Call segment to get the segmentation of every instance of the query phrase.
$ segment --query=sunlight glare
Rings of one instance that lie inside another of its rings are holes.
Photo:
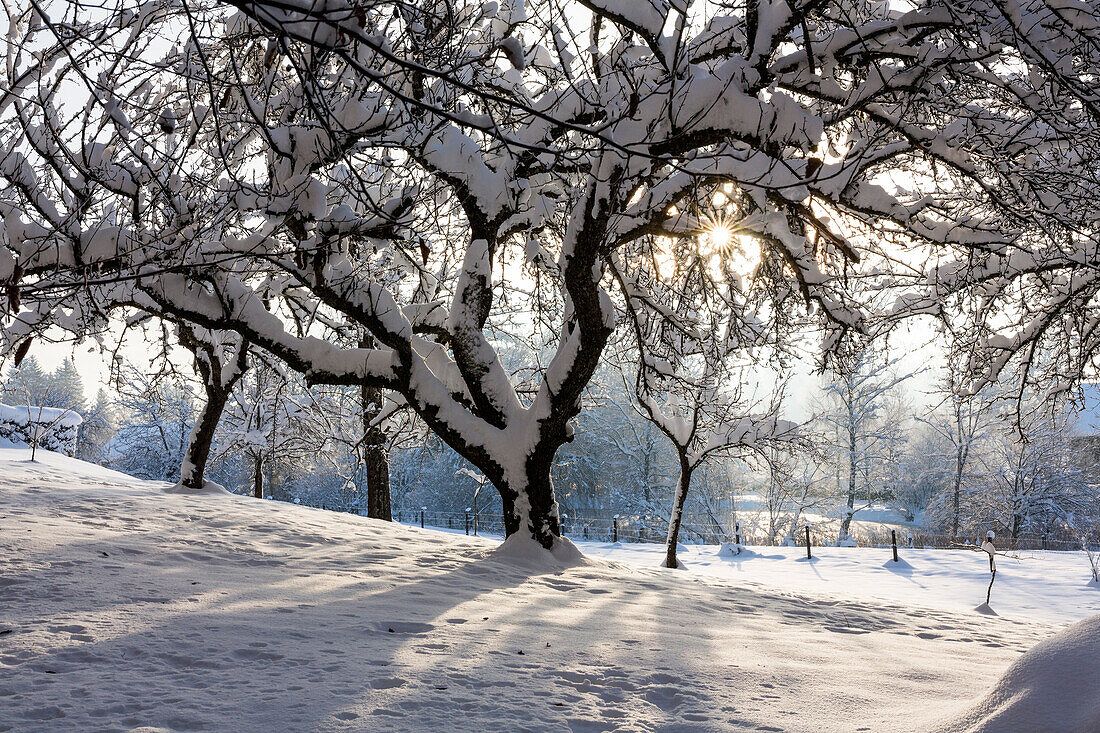
[[[729,225],[721,222],[716,222],[707,231],[706,236],[709,245],[709,249],[719,253],[727,249],[732,241],[733,231]]]

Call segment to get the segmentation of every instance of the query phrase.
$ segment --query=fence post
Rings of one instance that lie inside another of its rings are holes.
[[[898,554],[896,534],[896,530],[891,529],[891,537],[893,557],[894,562],[899,562]]]
[[[735,522],[735,544],[740,546],[741,542],[740,527],[739,522]]]
[[[465,523],[465,534],[468,536],[470,533],[470,514],[471,508],[466,508],[464,517]]]
[[[420,516],[420,527],[424,529],[425,523],[425,513],[426,507],[421,507]]]
[[[618,543],[618,521],[619,515],[614,515],[613,520],[613,543]]]
[[[805,527],[806,542],[807,552],[807,559],[812,559],[811,545],[810,528],[809,523]]]

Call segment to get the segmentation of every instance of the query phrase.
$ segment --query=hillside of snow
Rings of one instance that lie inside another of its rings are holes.
[[[144,482],[44,451],[33,465],[24,450],[0,450],[0,731],[81,730],[392,731],[453,729],[531,731],[781,730],[785,731],[994,730],[1006,706],[1025,705],[1029,668],[1056,682],[1063,647],[1096,657],[1096,622],[1057,638],[1067,617],[1026,613],[998,617],[880,598],[862,590],[745,580],[737,571],[708,572],[697,554],[686,554],[686,572],[593,557],[567,564],[498,547],[500,543],[245,497],[165,494],[166,485]],[[751,563],[795,564],[794,558],[768,559],[769,548]],[[1044,640],[1035,663],[1020,655]],[[834,572],[827,557],[808,572]],[[1076,720],[1095,723],[1086,710]]]

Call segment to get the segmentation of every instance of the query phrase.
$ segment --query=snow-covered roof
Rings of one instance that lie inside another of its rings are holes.
[[[24,425],[33,422],[41,424],[51,424],[56,422],[59,426],[72,427],[78,426],[83,422],[80,414],[72,410],[57,408],[34,406],[10,406],[0,402],[0,421],[11,422]]]

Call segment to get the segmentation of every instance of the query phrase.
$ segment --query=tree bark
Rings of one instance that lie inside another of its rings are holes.
[[[856,491],[856,476],[858,467],[857,448],[856,417],[854,411],[854,395],[849,387],[848,394],[848,424],[847,429],[849,441],[848,452],[848,487],[847,504],[848,510],[842,521],[837,544],[846,540],[850,537],[850,527],[854,512],[854,503]]]
[[[205,482],[205,473],[212,446],[212,442],[230,393],[229,389],[207,383],[206,388],[207,399],[192,430],[181,467],[181,485],[193,489],[201,489]]]
[[[669,522],[669,527],[666,542],[666,554],[664,566],[670,568],[675,568],[679,567],[677,556],[678,537],[682,524],[684,507],[690,484],[693,469],[689,464],[685,456],[680,455],[680,470],[674,502]]]
[[[361,389],[363,425],[363,457],[367,491],[367,517],[388,521],[392,521],[388,458],[386,450],[387,437],[382,428],[374,423],[382,408],[382,389],[364,386]]]
[[[254,472],[253,476],[254,482],[254,497],[260,499],[264,499],[263,486],[264,482],[263,471],[263,453],[256,453],[254,456]]]
[[[248,344],[244,341],[238,344],[231,360],[227,364],[218,343],[207,338],[200,338],[195,329],[183,322],[178,325],[180,341],[192,354],[197,371],[203,379],[206,401],[190,434],[181,464],[181,485],[191,489],[201,489],[205,484],[205,474],[215,433],[234,386],[247,369]]]
[[[526,460],[524,482],[518,486],[512,483],[494,484],[501,495],[506,536],[522,531],[527,533],[546,549],[553,549],[554,543],[560,535],[560,520],[550,471],[555,450],[541,449],[536,451]]]

